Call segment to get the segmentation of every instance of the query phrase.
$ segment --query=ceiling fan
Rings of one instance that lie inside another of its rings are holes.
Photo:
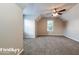
[[[62,15],[65,10],[66,12],[66,9],[54,8],[50,10],[51,12],[46,14],[50,14],[51,13],[53,17],[54,16],[57,16]]]
[[[66,12],[66,9],[60,9],[58,12],[58,8],[55,8],[51,10],[52,12],[52,16],[62,15],[65,10]]]

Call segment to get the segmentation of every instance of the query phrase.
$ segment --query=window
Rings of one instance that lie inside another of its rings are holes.
[[[34,30],[35,26],[34,25],[34,21],[29,19],[24,19],[24,31],[26,34],[27,35],[33,35],[34,34]]]
[[[47,23],[47,30],[48,32],[52,32],[53,30],[53,22],[54,24],[53,20],[48,20]]]

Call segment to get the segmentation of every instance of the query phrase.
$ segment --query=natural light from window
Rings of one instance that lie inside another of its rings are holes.
[[[49,32],[53,32],[53,27],[54,21],[52,20],[47,20],[47,31]]]

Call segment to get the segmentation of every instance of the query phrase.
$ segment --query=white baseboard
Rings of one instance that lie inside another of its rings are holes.
[[[37,36],[50,36],[48,35],[55,36],[65,36],[62,34],[40,34]]]
[[[79,42],[79,40],[78,40],[75,38],[67,35],[63,35],[66,37],[75,41]]]
[[[35,38],[35,36],[33,35],[26,35],[28,36],[24,36],[24,38]]]

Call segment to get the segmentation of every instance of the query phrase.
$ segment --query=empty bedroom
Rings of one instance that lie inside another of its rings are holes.
[[[22,8],[23,12],[24,30],[24,41],[23,39],[24,43],[23,41],[24,47],[23,45],[24,50],[22,54],[27,55],[78,55],[79,53],[79,25],[78,27],[79,23],[79,4],[77,3],[18,3],[20,4],[16,4],[21,8]]]

